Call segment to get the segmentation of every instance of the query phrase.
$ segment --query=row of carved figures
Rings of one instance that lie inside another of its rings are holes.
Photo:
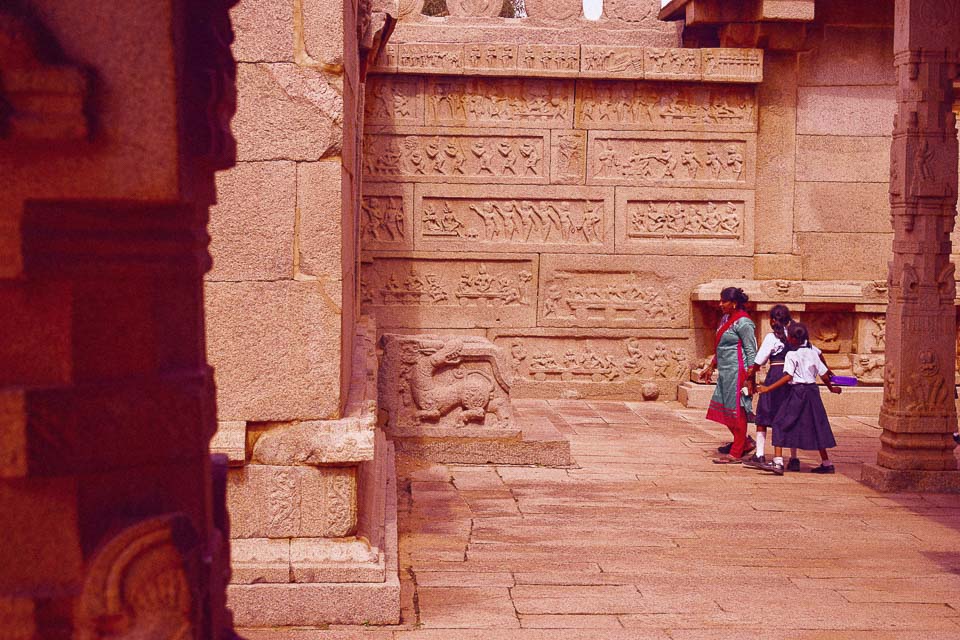
[[[730,145],[723,149],[709,147],[701,154],[691,146],[685,146],[678,152],[672,144],[664,143],[658,151],[653,151],[649,146],[639,142],[607,140],[599,145],[596,155],[597,164],[596,177],[606,178],[619,176],[651,180],[724,181],[742,181],[745,165],[744,153],[736,145]],[[624,147],[629,145],[629,150]]]
[[[478,138],[464,150],[462,143],[459,139],[436,136],[423,143],[418,136],[406,136],[401,143],[393,136],[383,138],[369,137],[365,145],[365,170],[367,175],[374,176],[408,175],[415,176],[489,176],[537,177],[544,175],[542,145],[534,142],[531,138],[523,139],[511,138],[489,139]]]
[[[423,236],[480,239],[487,242],[562,242],[602,244],[604,235],[603,223],[604,215],[604,203],[600,201],[587,202],[575,208],[567,201],[501,200],[474,204],[466,207],[480,219],[482,225],[467,224],[452,209],[449,202],[444,202],[440,212],[433,203],[423,205],[421,222]]]
[[[739,237],[742,216],[741,205],[729,201],[722,208],[713,202],[702,203],[690,202],[647,202],[645,203],[631,203],[629,216],[630,227],[627,235],[631,237],[695,237],[712,238]]]

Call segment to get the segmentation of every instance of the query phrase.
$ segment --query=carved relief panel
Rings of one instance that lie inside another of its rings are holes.
[[[463,68],[463,46],[459,44],[433,43],[403,43],[398,45],[398,61],[397,70],[401,73],[433,72],[438,73],[461,73]]]
[[[604,78],[615,77],[632,78],[639,79],[644,77],[644,51],[643,47],[624,46],[584,45],[581,48],[581,76],[586,77],[600,77]]]
[[[421,78],[400,76],[378,75],[370,76],[366,85],[365,108],[365,123],[370,124],[395,125],[422,125],[424,121],[424,102]]]
[[[580,130],[553,130],[552,135],[551,176],[551,184],[584,184],[586,173],[587,139],[587,132]]]
[[[646,78],[680,80],[699,80],[701,76],[701,49],[665,48],[646,48],[644,55],[644,74]]]
[[[517,187],[497,189],[494,197],[489,187],[462,187],[455,189],[443,186],[423,186],[416,189],[416,248],[443,251],[499,250],[520,252],[559,251],[567,253],[611,253],[613,248],[613,192],[609,189],[574,187]]]
[[[549,150],[549,131],[510,131],[492,135],[479,132],[475,129],[410,128],[408,134],[394,131],[380,133],[372,126],[364,137],[364,152],[363,169],[365,178],[383,181],[405,182],[484,183],[543,184],[549,182],[549,165],[546,155]]]
[[[571,128],[573,124],[574,91],[572,81],[533,79],[529,80],[474,78],[434,77],[428,79],[425,91],[427,124],[442,126],[473,126],[539,128]]]
[[[464,69],[471,73],[502,72],[515,70],[517,63],[517,56],[518,50],[517,45],[505,44],[464,44]]]
[[[631,395],[639,398],[645,384],[655,383],[661,399],[675,399],[677,383],[689,377],[691,362],[686,332],[682,330],[658,330],[645,333],[608,329],[598,329],[588,333],[581,330],[559,329],[531,329],[512,331],[493,331],[493,341],[505,352],[514,380],[514,397],[596,397],[622,398]]]
[[[881,354],[885,352],[886,346],[886,315],[877,313],[879,314],[857,314],[857,335],[856,348],[859,353],[868,354]]]
[[[703,62],[703,79],[707,81],[762,82],[763,76],[763,51],[758,49],[744,49],[726,48],[724,49],[702,49],[701,53]]]
[[[360,215],[359,226],[361,245],[365,250],[391,250],[413,249],[413,204],[414,186],[410,185],[371,182],[363,185],[363,193],[360,204]]]
[[[536,319],[538,257],[506,254],[471,254],[467,257],[446,259],[418,254],[378,254],[364,256],[361,268],[361,306],[364,312],[376,316],[378,325],[388,327],[464,328],[510,325],[535,325]]]
[[[651,133],[643,135],[602,131],[590,133],[588,155],[587,184],[645,185],[667,187],[752,187],[754,179],[754,138],[752,134],[740,139],[713,135],[709,137],[678,133],[673,137]]]
[[[753,255],[753,234],[754,196],[753,191],[680,189],[666,192],[661,189],[642,189],[624,188],[617,191],[617,251],[624,253],[698,254],[703,255]]]
[[[538,326],[563,327],[593,327],[670,328],[685,329],[691,325],[690,310],[690,296],[692,288],[706,280],[717,278],[739,278],[752,276],[752,258],[706,257],[693,262],[686,257],[650,256],[550,255],[541,256],[538,320]]]
[[[756,90],[751,86],[729,86],[671,83],[604,81],[582,81],[578,86],[578,98],[576,119],[577,127],[619,130],[649,129],[654,130],[756,132],[757,127]]]

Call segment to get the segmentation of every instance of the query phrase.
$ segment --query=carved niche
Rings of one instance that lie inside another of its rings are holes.
[[[500,350],[484,337],[386,334],[380,339],[384,354],[380,365],[378,397],[380,406],[387,411],[387,428],[392,431],[429,427],[456,428],[468,427],[507,428],[512,425],[513,417],[510,395],[511,380]]]
[[[446,0],[447,10],[451,16],[464,17],[495,17],[499,15],[502,7],[502,0]]]
[[[198,632],[198,603],[188,575],[188,567],[199,553],[199,541],[193,528],[186,517],[179,513],[144,520],[124,529],[110,539],[92,558],[77,605],[74,640],[193,640]]]
[[[89,81],[86,71],[75,65],[68,63],[51,35],[34,16],[28,14],[19,3],[4,3],[0,8],[0,140],[9,139],[24,141],[79,141],[87,138],[90,128],[85,108],[88,95]]]

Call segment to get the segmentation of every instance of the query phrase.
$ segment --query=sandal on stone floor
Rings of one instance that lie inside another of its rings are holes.
[[[723,455],[711,460],[715,464],[742,464],[742,459],[736,457],[728,455]]]

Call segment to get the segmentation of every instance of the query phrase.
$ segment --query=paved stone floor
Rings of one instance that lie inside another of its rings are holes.
[[[703,420],[703,412],[671,404],[569,401],[550,401],[557,425],[571,440],[576,469],[439,465],[399,459],[401,561],[404,624],[395,628],[355,628],[247,633],[249,640],[280,638],[295,640],[475,640],[710,639],[743,638],[960,639],[960,496],[875,493],[858,482],[861,462],[874,460],[880,431],[875,417],[836,417],[831,420],[840,446],[833,452],[839,473],[822,477],[807,472],[815,458],[802,456],[803,471],[778,477],[740,467],[711,465],[712,450],[726,437],[723,427]],[[518,408],[525,414],[548,413],[543,401],[523,401]]]

